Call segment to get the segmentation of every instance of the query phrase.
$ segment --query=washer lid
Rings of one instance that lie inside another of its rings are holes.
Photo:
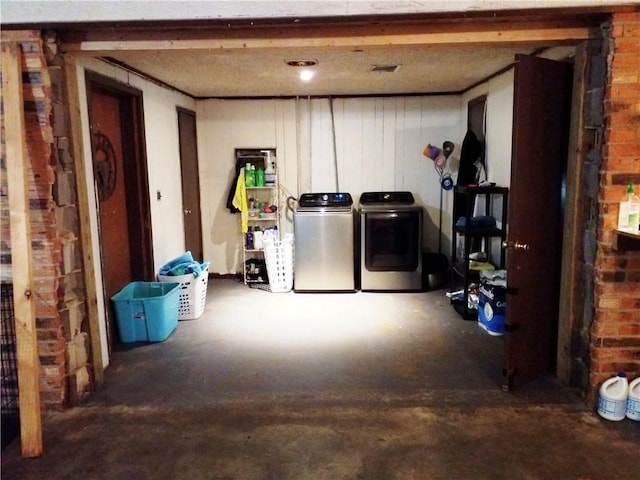
[[[298,201],[298,208],[304,208],[333,207],[348,207],[352,206],[353,202],[351,195],[348,193],[303,193]]]
[[[411,192],[407,191],[398,191],[396,192],[365,192],[361,194],[359,202],[360,205],[413,205],[415,201]]]

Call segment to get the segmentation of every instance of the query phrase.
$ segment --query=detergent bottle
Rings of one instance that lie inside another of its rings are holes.
[[[625,195],[619,205],[618,225],[618,229],[632,232],[633,233],[638,233],[640,218],[640,198],[635,194],[633,185],[630,181],[627,191],[627,195]]]
[[[629,392],[628,396],[626,417],[631,420],[640,421],[640,376],[630,383],[629,388]]]
[[[625,373],[620,372],[615,376],[605,381],[600,388],[599,392],[598,411],[599,415],[606,419],[614,421],[619,421],[624,419],[626,414],[629,388],[629,384]]]
[[[266,153],[267,157],[265,160],[265,168],[264,172],[265,180],[265,186],[275,186],[276,176],[274,162],[271,156],[271,150],[264,150],[263,153]]]
[[[254,249],[257,250],[262,250],[263,248],[263,233],[260,228],[259,226],[256,226],[253,233],[254,237]]]
[[[248,187],[254,187],[255,185],[255,173],[253,169],[254,167],[252,164],[248,163],[245,166],[245,186]]]
[[[263,169],[259,167],[256,171],[255,174],[255,186],[260,187],[261,187],[265,186],[265,176],[264,169]]]

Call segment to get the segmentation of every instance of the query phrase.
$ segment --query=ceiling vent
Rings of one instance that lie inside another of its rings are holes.
[[[371,71],[374,72],[393,73],[397,71],[400,67],[399,65],[374,65]]]

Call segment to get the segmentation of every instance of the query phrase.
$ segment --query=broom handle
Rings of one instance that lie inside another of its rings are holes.
[[[443,193],[443,189],[441,185],[440,187],[440,205],[439,218],[438,247],[438,253],[442,253],[442,215]]]

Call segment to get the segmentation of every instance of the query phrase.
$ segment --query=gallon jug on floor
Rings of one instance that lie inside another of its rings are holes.
[[[632,420],[640,421],[640,376],[630,383],[629,387],[629,391],[627,403],[627,408],[626,417]]]
[[[600,388],[599,392],[598,413],[603,418],[614,421],[619,421],[624,419],[626,414],[629,386],[626,374],[619,373],[615,376],[605,381]]]

